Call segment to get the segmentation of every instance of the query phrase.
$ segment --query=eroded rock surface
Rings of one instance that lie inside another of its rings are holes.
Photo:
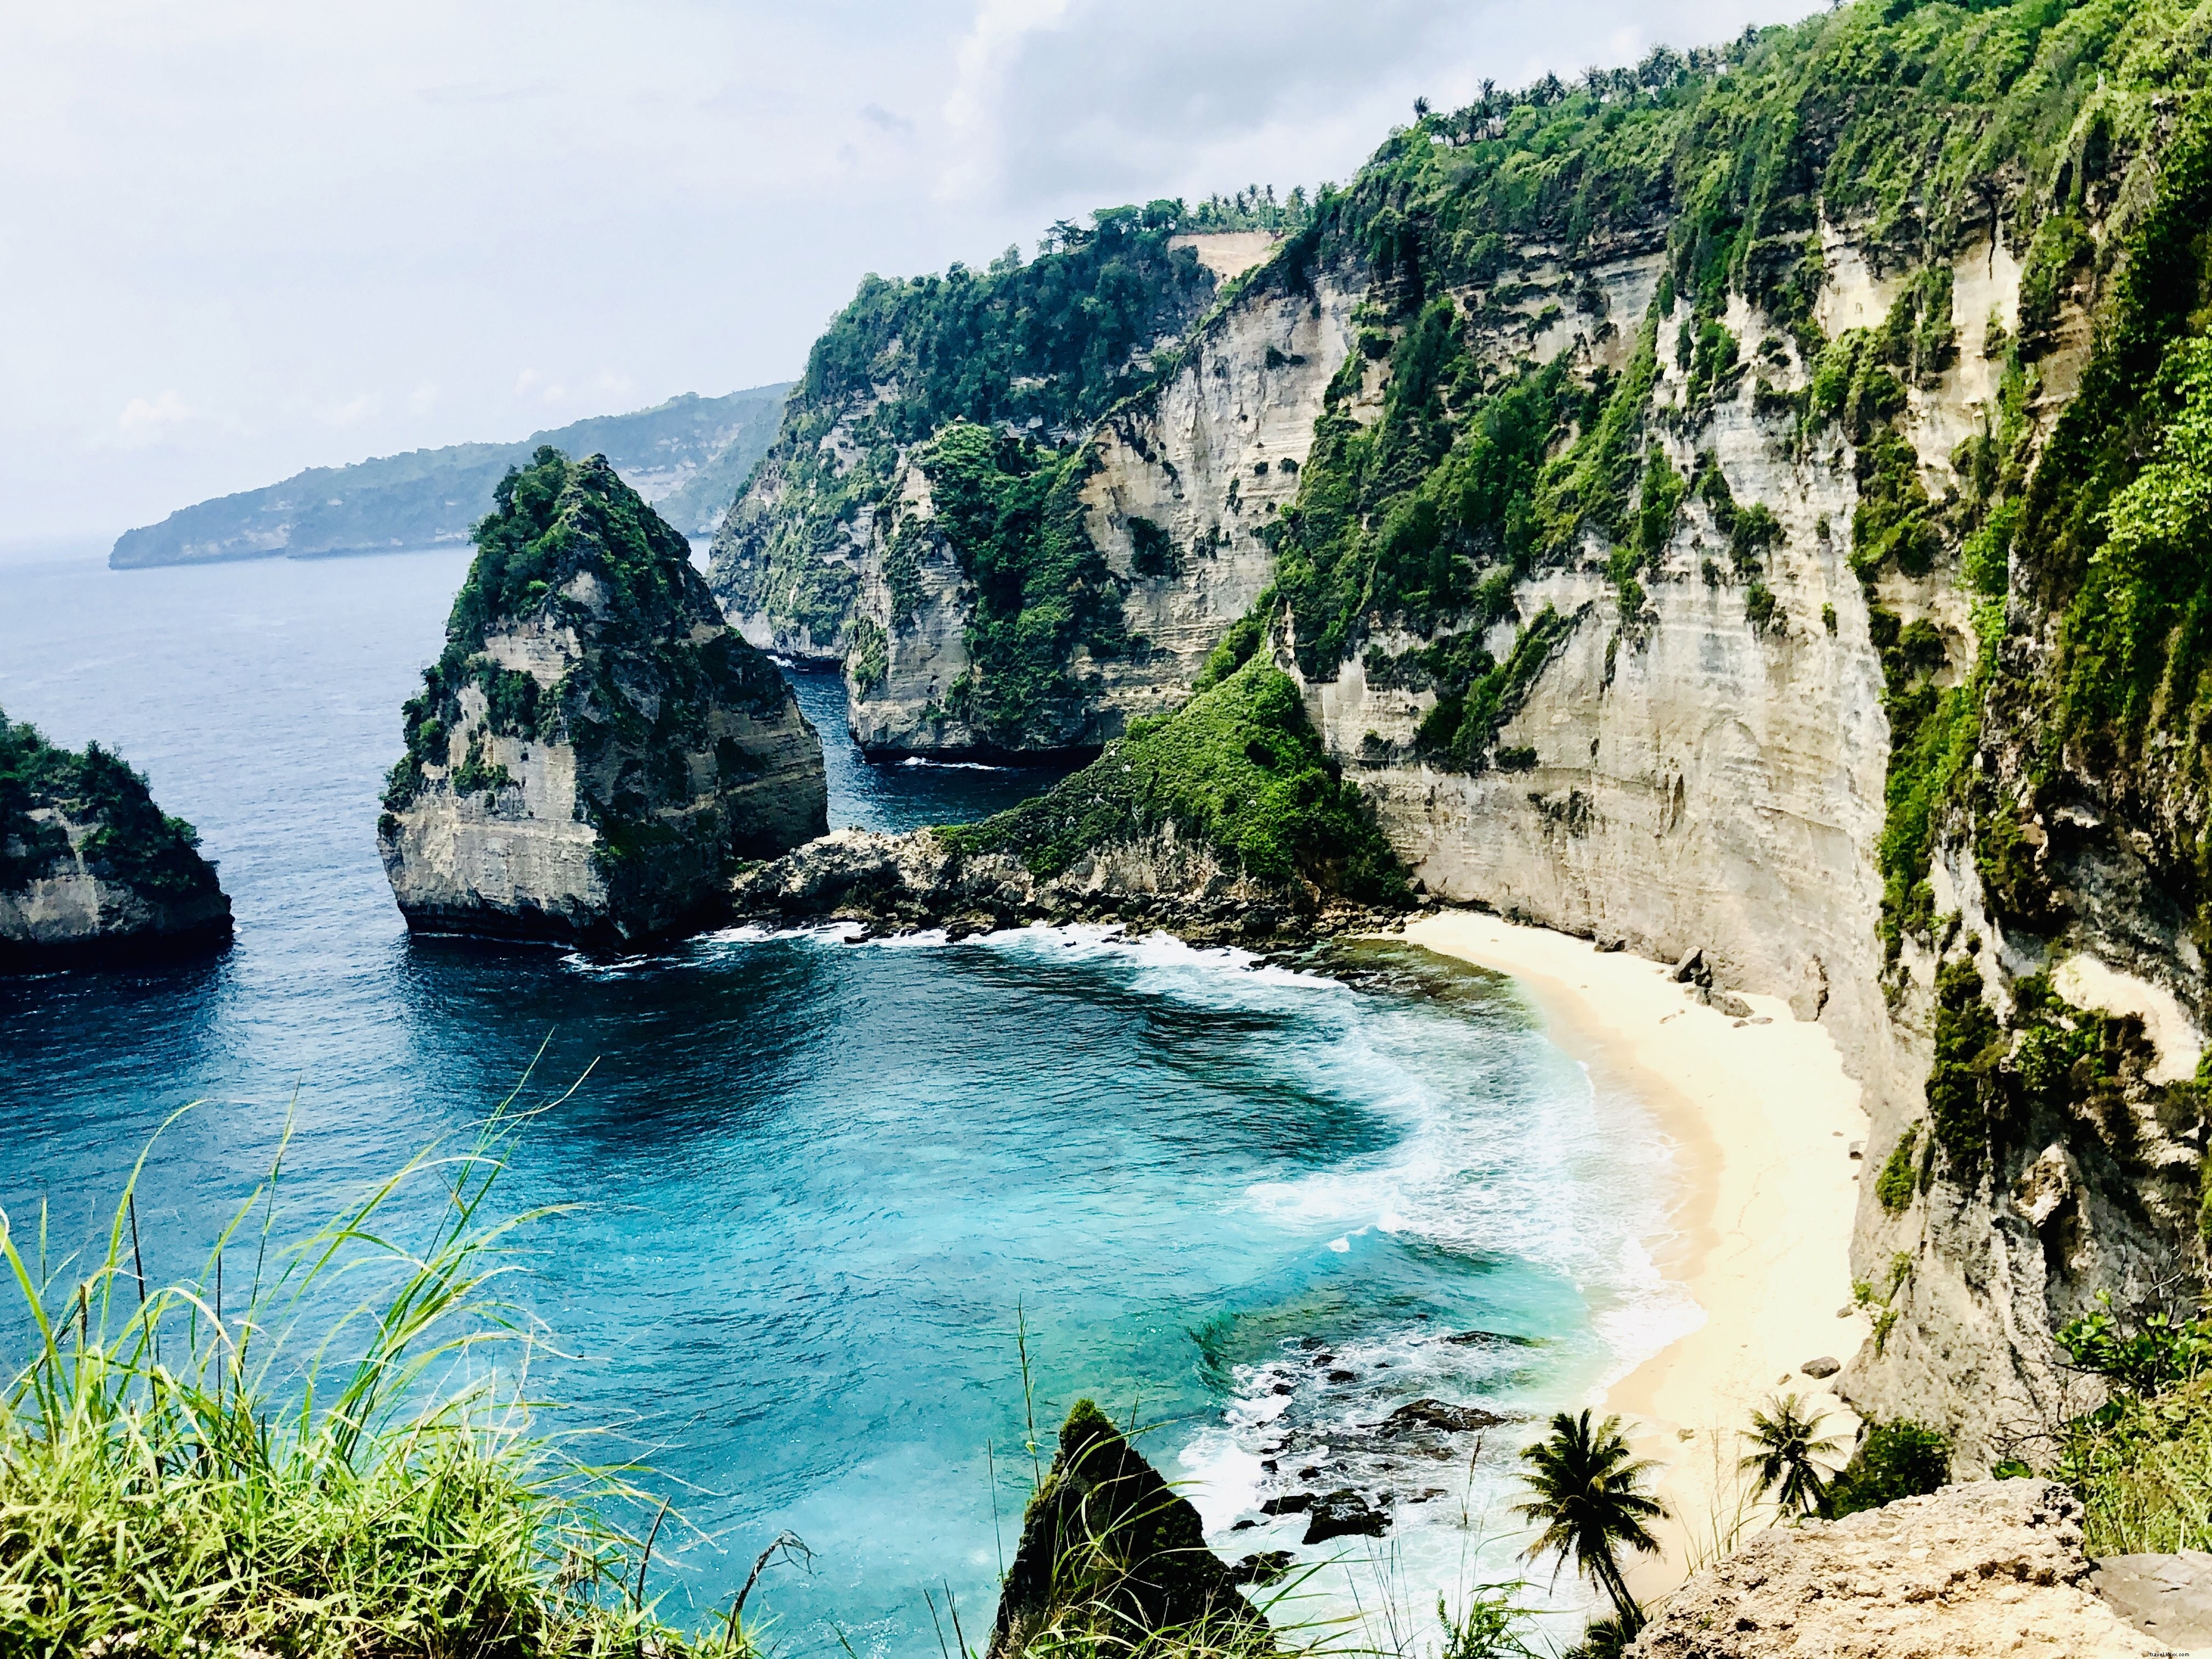
[[[408,753],[393,770],[377,836],[398,905],[414,930],[629,945],[717,922],[726,913],[728,881],[742,860],[772,857],[826,830],[826,787],[819,741],[775,667],[726,626],[678,536],[597,456],[577,464],[542,448],[536,462],[501,485],[498,511],[478,529],[479,555],[455,604],[446,650],[404,712]]]
[[[2089,1589],[2091,1565],[2081,1553],[2081,1505],[2063,1486],[2027,1479],[1960,1485],[1830,1522],[1814,1520],[1762,1533],[1717,1566],[1697,1574],[1657,1613],[1630,1651],[1639,1659],[1967,1659],[1976,1656],[2149,1656],[2169,1647],[2132,1626]]]
[[[1069,1412],[1048,1475],[1029,1504],[1016,1556],[1007,1571],[988,1650],[989,1659],[1012,1659],[1030,1649],[1136,1650],[1158,1632],[1181,1632],[1194,1651],[1262,1651],[1271,1647],[1266,1619],[1238,1592],[1238,1583],[1261,1581],[1275,1564],[1252,1559],[1231,1570],[1206,1547],[1200,1516],[1188,1501],[1178,1496],[1091,1401],[1083,1399]]]
[[[1033,922],[1133,922],[1168,929],[1198,944],[1260,941],[1317,925],[1329,914],[1224,866],[1217,851],[1179,837],[1170,825],[1148,840],[1103,846],[1046,878],[1011,853],[964,853],[948,837],[932,829],[896,835],[854,830],[836,832],[738,876],[731,895],[735,915],[786,921],[856,920],[885,930],[948,927],[961,934]],[[1347,906],[1340,915],[1346,923],[1367,913]]]
[[[96,744],[78,753],[56,748],[27,724],[13,724],[0,714],[0,973],[173,957],[220,949],[233,935],[230,904],[190,824],[160,811],[143,778]]]

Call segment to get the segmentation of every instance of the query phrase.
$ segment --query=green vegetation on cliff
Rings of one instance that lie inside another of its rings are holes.
[[[714,589],[738,611],[765,613],[784,629],[804,628],[823,649],[843,630],[858,586],[850,565],[830,556],[864,514],[890,510],[889,495],[904,453],[959,422],[1019,430],[1056,455],[1143,372],[1143,353],[1180,333],[1213,297],[1214,280],[1189,251],[1168,247],[1184,217],[1180,204],[1166,201],[1097,211],[1090,227],[1057,226],[1047,248],[1026,264],[1012,250],[981,272],[957,264],[944,275],[897,281],[871,275],[814,346],[759,479],[773,493],[743,501],[716,541]],[[1036,665],[1055,672],[1058,662],[1041,647]]]
[[[1066,724],[1077,694],[1064,669],[1079,646],[1103,659],[1129,649],[1118,593],[1103,557],[1090,541],[1078,492],[1091,467],[1088,447],[1062,453],[963,419],[946,425],[919,454],[938,508],[935,526],[946,537],[973,584],[973,606],[965,635],[972,671],[949,689],[944,711],[1011,749]]]
[[[1403,873],[1356,789],[1341,780],[1307,718],[1296,684],[1262,657],[1257,657],[1174,714],[1140,725],[1106,748],[1097,761],[1035,799],[976,823],[938,831],[963,852],[1016,854],[1041,878],[1055,877],[1088,853],[1142,840],[1170,826],[1183,839],[1214,851],[1229,867],[1266,883],[1291,886],[1308,882],[1322,894],[1366,902],[1397,902],[1406,892]]]
[[[78,823],[93,825],[81,848],[93,873],[158,900],[181,900],[210,896],[219,890],[215,868],[198,853],[198,836],[190,823],[161,812],[143,775],[95,742],[79,753],[54,746],[28,723],[11,722],[0,712],[0,891],[19,890],[68,860],[70,842],[64,826],[52,817],[33,817],[35,810],[50,809]]]
[[[512,781],[473,744],[457,763],[451,755],[465,689],[483,694],[490,732],[575,745],[580,804],[601,836],[599,855],[612,874],[627,860],[666,844],[675,833],[655,819],[655,803],[693,797],[688,754],[707,750],[711,711],[732,706],[773,716],[790,695],[773,665],[726,629],[690,559],[690,546],[598,456],[574,463],[549,447],[501,481],[493,512],[477,526],[477,555],[453,605],[443,653],[424,672],[424,690],[403,708],[406,753],[391,772],[384,803],[387,815],[404,811],[425,785],[425,768],[447,768],[458,792],[496,791]],[[504,667],[485,649],[489,640],[526,624],[547,632],[571,629],[590,648],[556,685],[543,687],[531,673]],[[732,783],[751,774],[749,759],[726,743],[715,750],[720,773]],[[617,747],[644,757],[644,764],[602,779],[600,762]]]

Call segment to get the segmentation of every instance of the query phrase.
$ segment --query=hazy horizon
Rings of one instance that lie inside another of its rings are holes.
[[[578,419],[793,379],[813,339],[866,272],[907,276],[1034,246],[1049,222],[1122,202],[1346,179],[1419,95],[1449,107],[1490,78],[1507,85],[1638,58],[1654,44],[1705,44],[1810,10],[1802,0],[1569,0],[1563,10],[1382,0],[1352,16],[1313,0],[1253,10],[1123,0],[929,0],[892,9],[831,0],[799,17],[750,0],[434,7],[422,0],[328,17],[244,0],[179,12],[140,0],[100,1],[0,22],[0,83],[14,139],[0,155],[15,233],[0,259],[0,298],[22,323],[0,347],[2,546],[95,541],[200,500],[268,484],[304,469],[469,441],[509,441]]]

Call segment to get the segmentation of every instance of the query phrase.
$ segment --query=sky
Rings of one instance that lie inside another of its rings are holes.
[[[1489,78],[1505,85],[1638,58],[1654,44],[1707,44],[1809,10],[1803,0],[1269,0],[1265,5],[1176,0],[381,0],[371,6],[231,0],[0,0],[0,545],[108,537],[200,499],[271,483],[302,468],[467,440],[507,440],[584,416],[793,378],[813,338],[868,271],[904,276],[1033,246],[1051,221],[1126,201],[1346,179],[1419,95],[1448,108]]]

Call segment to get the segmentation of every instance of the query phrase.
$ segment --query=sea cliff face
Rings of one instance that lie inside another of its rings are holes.
[[[2186,1304],[2206,1283],[2205,941],[2212,939],[2212,348],[2203,337],[2212,161],[2192,13],[2093,1],[2057,12],[1859,6],[1702,52],[1425,113],[1215,304],[1088,428],[1030,447],[1004,422],[901,452],[891,488],[815,570],[838,588],[834,630],[802,641],[843,658],[859,736],[879,754],[1097,744],[1259,658],[1297,684],[1323,749],[1427,892],[1671,958],[1697,948],[1722,987],[1777,994],[1830,1028],[1863,1088],[1871,1130],[1852,1261],[1875,1334],[1844,1373],[1861,1410],[1942,1425],[1965,1468],[2049,1455],[2051,1431],[2085,1403],[2058,1334],[2108,1294],[2122,1310]],[[764,470],[750,507],[757,534],[787,507]]]
[[[159,811],[142,776],[95,744],[79,754],[55,748],[28,725],[10,723],[0,714],[0,972],[167,959],[220,949],[233,934],[230,905],[190,825]]]
[[[1279,274],[1204,322],[1180,346],[1175,370],[1157,391],[1115,408],[1090,434],[1072,465],[1061,531],[1097,564],[1125,641],[1108,652],[1079,643],[1069,653],[1059,695],[1007,721],[989,696],[959,698],[955,688],[988,681],[991,665],[970,653],[975,590],[957,532],[940,521],[926,451],[905,465],[896,495],[897,513],[854,546],[857,592],[851,623],[869,649],[844,654],[854,737],[872,757],[1024,752],[1097,747],[1121,734],[1132,720],[1170,710],[1188,694],[1210,651],[1268,586],[1274,560],[1263,531],[1295,494],[1325,391],[1350,349],[1352,295],[1339,274],[1297,283]]]
[[[826,789],[819,741],[775,668],[727,629],[689,559],[689,548],[598,457],[572,464],[550,449],[501,486],[500,509],[479,532],[479,554],[455,605],[447,649],[405,714],[409,752],[394,769],[377,834],[395,896],[413,930],[629,945],[709,925],[726,910],[726,883],[738,860],[773,856],[826,830]]]

